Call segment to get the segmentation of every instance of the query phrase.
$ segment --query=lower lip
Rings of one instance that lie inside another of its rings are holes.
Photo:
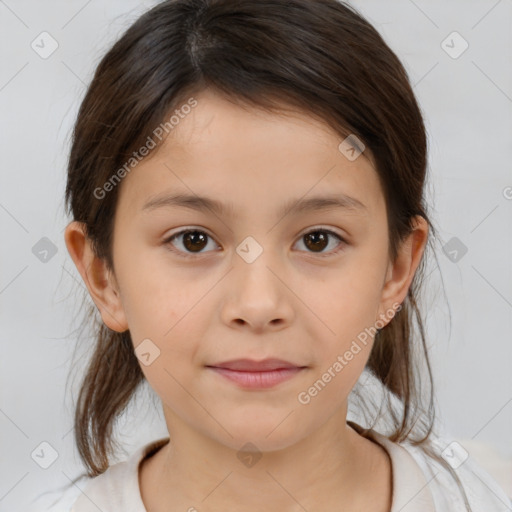
[[[290,379],[303,369],[298,367],[255,372],[245,371],[237,371],[224,368],[214,367],[208,367],[220,375],[244,388],[255,389],[261,389],[270,388],[280,383]]]

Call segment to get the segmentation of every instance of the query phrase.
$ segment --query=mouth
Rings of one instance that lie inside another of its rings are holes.
[[[277,385],[292,378],[308,367],[303,366],[279,359],[268,359],[261,361],[257,361],[246,359],[239,359],[205,366],[219,375],[243,388],[262,389],[269,388]]]

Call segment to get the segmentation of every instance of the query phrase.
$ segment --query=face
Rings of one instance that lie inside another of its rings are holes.
[[[113,330],[129,329],[147,381],[162,400],[167,420],[175,418],[197,431],[236,450],[249,439],[263,451],[284,448],[314,433],[334,414],[344,410],[349,393],[364,369],[373,344],[373,327],[381,327],[390,321],[392,305],[402,302],[414,269],[395,273],[388,257],[388,234],[385,202],[375,169],[367,152],[352,161],[338,148],[343,139],[325,125],[304,114],[268,114],[260,110],[244,109],[207,92],[197,97],[197,106],[177,125],[158,152],[136,166],[122,181],[114,225],[113,254],[117,307],[113,315],[103,315],[104,320]],[[261,360],[276,357],[303,368],[271,387],[243,387],[208,366],[235,359]],[[337,199],[340,204],[309,202],[312,198]],[[168,199],[179,194],[193,198],[187,202]],[[208,198],[216,203],[202,204],[198,198]]]

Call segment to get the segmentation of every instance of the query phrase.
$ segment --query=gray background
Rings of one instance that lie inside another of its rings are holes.
[[[429,136],[431,181],[428,188],[431,213],[441,238],[431,270],[426,316],[440,416],[446,432],[451,438],[485,443],[512,461],[512,165],[512,1],[367,0],[352,2],[380,32],[404,63],[423,111]],[[77,313],[83,287],[63,241],[65,168],[71,128],[86,87],[104,51],[153,1],[0,1],[0,112],[1,167],[0,218],[2,245],[0,266],[1,364],[0,401],[0,511],[23,510],[23,504],[44,490],[64,485],[82,470],[73,441],[72,430],[72,392],[77,384],[67,380],[76,339]],[[151,395],[148,391],[120,422],[126,455],[141,444],[167,433],[159,411],[152,413]],[[43,60],[30,46],[43,30],[49,32],[59,45],[54,54]],[[48,443],[59,453],[56,462],[44,470],[30,457],[43,441]],[[446,243],[467,247],[467,253],[454,262],[441,249]],[[43,262],[33,253],[55,245],[57,253]],[[455,30],[470,45],[464,53],[454,58],[463,41],[454,36],[445,40]],[[80,367],[72,372],[78,382]]]

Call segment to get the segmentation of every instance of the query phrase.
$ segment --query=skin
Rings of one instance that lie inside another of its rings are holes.
[[[336,376],[307,404],[298,403],[297,394],[308,389],[349,348],[357,335],[385,316],[388,324],[393,304],[402,304],[426,246],[428,223],[419,216],[395,263],[389,260],[385,201],[369,149],[352,162],[337,148],[342,139],[326,125],[303,113],[270,114],[258,109],[243,108],[207,91],[196,97],[198,104],[174,129],[161,148],[136,166],[122,181],[114,226],[113,273],[95,256],[79,222],[69,223],[65,235],[66,245],[106,325],[117,332],[129,329],[135,348],[148,337],[161,353],[149,366],[140,365],[150,385],[160,397],[171,441],[140,466],[139,477],[142,497],[148,512],[171,510],[232,510],[257,511],[317,511],[333,509],[390,511],[392,475],[388,453],[377,444],[359,435],[346,423],[348,395],[364,369],[374,341],[372,337]],[[236,358],[262,359],[275,356],[307,367],[291,379],[267,390],[244,390],[204,366]],[[164,192],[181,192],[207,196],[232,205],[232,217],[173,206],[143,212],[145,202]],[[277,214],[285,201],[335,193],[350,195],[363,203],[367,209],[352,211],[334,208],[287,215]],[[187,250],[183,235],[166,244],[165,239],[191,226],[210,235],[199,254]],[[304,239],[304,234],[321,228],[332,230],[346,241],[342,243],[334,235],[318,251]],[[248,235],[254,238],[264,251],[249,264],[235,250]],[[255,445],[263,456],[250,468],[241,463],[236,454],[248,441]]]

